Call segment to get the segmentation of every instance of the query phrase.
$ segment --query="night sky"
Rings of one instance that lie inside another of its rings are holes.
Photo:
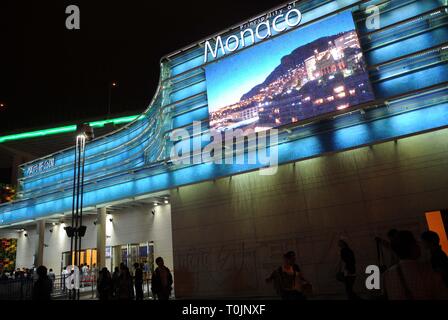
[[[280,0],[176,1],[86,1],[37,1],[1,0],[0,5],[0,103],[6,104],[6,108],[0,109],[0,135],[10,132],[49,127],[83,119],[107,117],[108,85],[112,80],[120,84],[113,92],[111,110],[113,114],[138,114],[147,107],[156,89],[159,75],[159,60],[165,55],[285,2]],[[81,30],[67,30],[65,26],[65,7],[71,4],[79,5],[81,13]]]

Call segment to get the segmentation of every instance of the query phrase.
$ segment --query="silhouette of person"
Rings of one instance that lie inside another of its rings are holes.
[[[343,273],[343,281],[345,288],[346,293],[349,300],[356,300],[360,298],[355,294],[353,289],[356,278],[356,261],[355,256],[353,250],[349,246],[347,242],[343,240],[339,240],[338,245],[340,249],[341,272]]]
[[[448,287],[448,257],[442,249],[439,236],[436,232],[430,231],[426,231],[422,233],[421,238],[423,242],[424,247],[430,252],[431,256],[431,264],[434,271],[439,273],[442,277],[446,286]]]
[[[120,271],[119,267],[115,267],[112,277],[112,295],[113,297],[118,299],[119,292],[119,281]]]
[[[420,249],[411,231],[399,231],[397,235],[392,241],[391,245],[399,259],[398,263],[387,270],[384,275],[384,290],[386,295],[389,300],[425,300],[448,299],[448,291],[443,282],[441,275],[433,271],[430,264],[418,261],[421,255]]]
[[[143,300],[143,271],[141,268],[139,263],[135,263],[134,265],[135,271],[134,279],[134,283],[136,295],[136,300]]]
[[[35,300],[51,300],[52,283],[47,274],[47,268],[44,266],[39,266],[36,271],[38,278],[35,283],[33,287],[32,299]]]
[[[108,300],[111,296],[113,284],[112,286],[112,278],[110,274],[110,273],[106,267],[103,267],[99,273],[97,283],[99,296],[99,300]]]
[[[302,274],[299,266],[296,262],[296,257],[295,252],[291,251],[283,255],[283,265],[278,268],[279,269],[274,270],[270,277],[266,279],[267,284],[268,283],[274,282],[274,286],[278,295],[284,300],[305,300],[306,298],[302,291],[302,287],[304,283],[307,283]]]
[[[52,283],[52,289],[56,280],[56,276],[54,272],[52,271],[54,270],[50,268],[48,274],[48,276]]]
[[[118,283],[118,298],[121,300],[132,300],[133,298],[133,289],[132,278],[130,273],[128,267],[121,263],[120,268],[120,273]]]
[[[155,261],[158,266],[153,273],[152,278],[151,289],[154,297],[156,297],[160,300],[168,300],[171,294],[173,281],[172,275],[170,271],[164,264],[163,258],[159,257]]]

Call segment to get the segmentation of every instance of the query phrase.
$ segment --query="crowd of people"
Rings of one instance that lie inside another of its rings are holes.
[[[144,282],[143,272],[144,266],[138,263],[133,264],[133,275],[126,264],[121,263],[119,267],[115,267],[113,274],[105,267],[100,270],[96,281],[99,300],[144,300],[144,292],[143,288]],[[163,258],[159,257],[156,260],[157,267],[152,274],[151,283],[151,289],[154,299],[163,300],[168,300],[171,295],[173,287],[173,278],[170,270],[165,266]],[[46,266],[41,266],[36,269],[37,278],[34,283],[32,299],[37,300],[50,300],[55,277],[52,269],[48,272]],[[81,278],[92,274],[93,270],[90,270],[83,265],[79,267]],[[70,274],[64,274],[67,278],[75,273],[71,272]]]
[[[120,267],[116,267],[112,275],[107,268],[103,268],[99,273],[97,285],[100,300],[108,300],[112,299],[123,300],[144,300],[144,292],[143,287],[144,283],[143,274],[144,265],[137,263],[134,264],[134,275],[132,276],[128,267],[124,263],[120,263]],[[151,289],[154,299],[163,300],[168,300],[172,292],[173,280],[171,272],[164,264],[163,258],[159,257],[156,260],[157,267],[152,275],[151,282]]]
[[[429,300],[448,299],[448,257],[442,249],[438,234],[432,231],[426,231],[421,234],[419,243],[411,231],[391,229],[387,234],[387,239],[375,238],[377,247],[378,259],[377,263],[381,272],[381,282],[382,298],[390,300]],[[97,286],[98,298],[102,300],[144,300],[144,266],[136,262],[133,266],[133,272],[122,262],[112,273],[106,268],[102,268],[95,277]],[[289,251],[283,255],[283,263],[266,279],[266,283],[272,283],[278,296],[285,300],[306,300],[313,292],[313,285],[305,276],[297,261],[295,251]],[[358,300],[363,299],[354,291],[354,286],[359,274],[355,254],[346,239],[339,239],[338,244],[338,250],[339,262],[335,278],[343,284],[347,299],[352,300]],[[34,281],[33,294],[33,299],[40,300],[50,299],[56,277],[52,269],[48,271],[46,267],[41,266],[36,269],[17,269],[12,274],[1,273],[0,279],[29,279]],[[171,295],[173,284],[173,278],[171,272],[165,265],[163,259],[160,257],[155,260],[157,267],[152,274],[151,281],[151,289],[154,299],[168,300]],[[91,269],[86,265],[81,265],[79,269],[81,278],[96,275],[96,264]],[[422,247],[426,250],[428,259],[422,259]]]
[[[15,270],[11,272],[9,272],[5,270],[0,270],[0,280],[5,280],[3,281],[10,280],[23,280],[32,279],[36,280],[37,278],[37,272],[36,274],[37,269],[32,267],[33,268],[18,268]]]
[[[421,247],[411,231],[391,229],[387,235],[387,240],[376,237],[378,253],[378,262],[381,272],[381,278],[382,298],[390,300],[435,300],[448,299],[448,257],[442,249],[438,234],[432,231],[425,231],[421,236],[422,245],[428,252],[430,257],[429,261],[422,260]],[[266,283],[273,283],[276,293],[284,300],[305,300],[312,292],[312,284],[305,277],[296,261],[295,252],[291,251],[284,254],[282,265],[273,271],[270,277],[266,279]],[[338,243],[340,260],[335,278],[343,284],[348,300],[360,300],[361,298],[354,290],[354,285],[357,278],[357,273],[355,253],[350,247],[347,241],[340,239]],[[389,261],[385,259],[383,249],[389,250]]]

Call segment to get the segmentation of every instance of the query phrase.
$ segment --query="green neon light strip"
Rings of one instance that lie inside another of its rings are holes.
[[[4,136],[0,137],[0,143],[5,143],[3,142],[21,140],[52,135],[60,134],[64,133],[75,132],[77,127],[76,125],[69,125],[71,126],[66,126],[54,128],[22,133]],[[137,115],[139,116],[129,116],[106,120],[92,122],[88,123],[93,127],[97,128],[102,127],[107,124],[112,123],[115,125],[129,123],[144,116]]]

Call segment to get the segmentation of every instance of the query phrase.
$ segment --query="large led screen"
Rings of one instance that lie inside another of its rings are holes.
[[[206,66],[206,77],[211,129],[222,131],[239,128],[261,131],[310,118],[370,101],[374,98],[352,15],[349,11],[311,25],[290,32],[245,50]]]

